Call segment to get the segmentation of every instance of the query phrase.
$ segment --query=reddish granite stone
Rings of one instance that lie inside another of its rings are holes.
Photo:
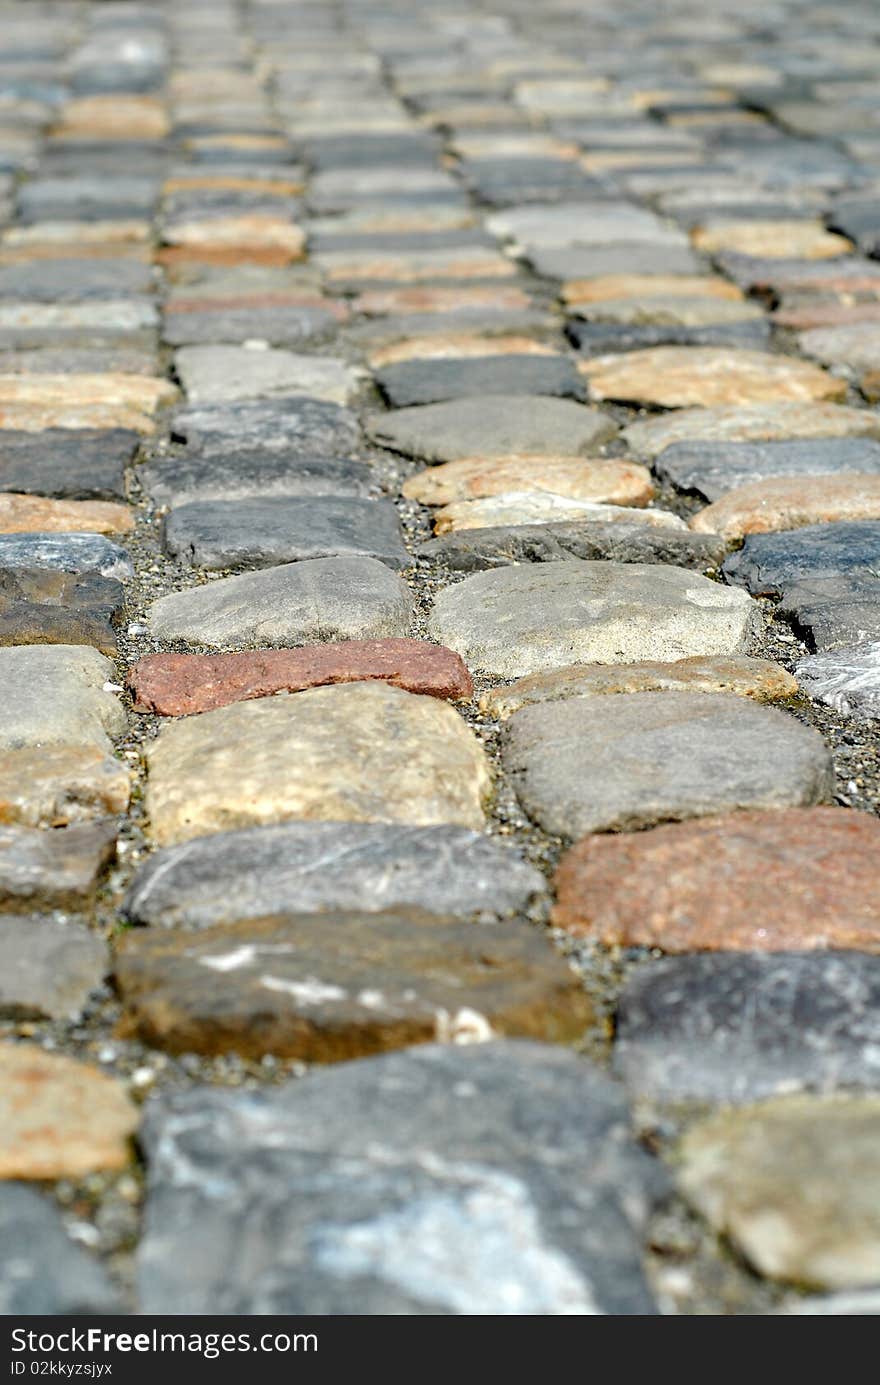
[[[589,936],[608,945],[657,947],[669,952],[724,950],[774,951],[845,947],[880,952],[880,821],[872,815],[834,806],[770,811],[749,811],[657,827],[650,831],[624,836],[588,836],[576,844],[561,861],[556,877],[557,900],[552,922],[572,933]]]
[[[411,692],[456,700],[469,699],[473,693],[472,679],[462,659],[447,648],[420,640],[391,638],[369,641],[352,641],[315,645],[299,649],[276,649],[207,655],[161,653],[144,657],[129,671],[128,682],[133,692],[135,709],[171,716],[202,712],[240,701],[329,684],[379,679]]]

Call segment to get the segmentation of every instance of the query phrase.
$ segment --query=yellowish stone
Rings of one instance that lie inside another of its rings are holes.
[[[579,370],[588,378],[592,398],[639,402],[671,408],[840,399],[846,396],[846,384],[818,367],[795,358],[757,351],[702,347],[663,347],[597,357],[580,363]]]
[[[33,532],[77,532],[118,533],[130,530],[134,523],[131,509],[127,505],[97,501],[70,501],[13,493],[0,493],[0,533]]]
[[[466,458],[431,467],[407,480],[401,488],[405,497],[427,505],[447,505],[455,501],[476,499],[518,491],[547,491],[561,497],[630,506],[644,506],[654,496],[654,489],[649,471],[642,465],[627,461],[522,455],[496,459]]]
[[[120,1169],[128,1163],[132,1154],[130,1139],[138,1124],[138,1112],[121,1083],[92,1066],[27,1043],[0,1043],[0,1178],[33,1180],[80,1179],[94,1173]]]
[[[819,259],[832,258],[850,253],[854,246],[843,236],[827,231],[820,221],[748,221],[716,221],[704,226],[696,227],[691,233],[692,244],[703,253],[730,251],[761,258],[794,258]]]
[[[163,845],[211,833],[294,819],[429,824],[452,823],[478,829],[484,825],[483,805],[491,789],[491,772],[485,753],[470,728],[448,703],[373,682],[331,686],[235,704],[188,718],[164,727],[148,750],[149,778],[145,800],[153,837]]]
[[[743,294],[737,285],[712,275],[681,275],[612,273],[588,278],[565,281],[560,294],[564,302],[571,305],[629,299],[673,298],[695,298],[702,297],[725,300],[742,300]]]
[[[571,498],[546,491],[510,491],[481,499],[454,502],[436,511],[433,520],[436,534],[479,528],[587,520],[595,522],[636,524],[661,528],[685,529],[684,521],[670,511],[611,505]]]
[[[497,355],[532,355],[545,356],[558,354],[552,346],[518,335],[500,335],[496,337],[478,336],[465,333],[441,334],[408,339],[378,348],[369,354],[368,363],[373,370],[392,364],[412,360],[479,358]]]
[[[740,538],[747,534],[785,530],[821,523],[880,519],[880,476],[871,474],[839,474],[823,476],[771,477],[735,488],[690,518],[689,527],[696,532],[715,532],[729,538]]]

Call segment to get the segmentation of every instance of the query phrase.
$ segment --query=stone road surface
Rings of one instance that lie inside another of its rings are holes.
[[[743,1314],[880,1312],[880,204],[880,13],[864,0],[846,4],[449,0],[0,0],[0,1309],[2,1313]]]

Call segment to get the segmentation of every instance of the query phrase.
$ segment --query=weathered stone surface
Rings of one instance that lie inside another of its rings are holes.
[[[37,830],[16,824],[0,826],[0,909],[43,908],[80,908],[92,898],[103,870],[115,856],[117,827],[113,820],[99,822],[79,823],[49,831]]]
[[[579,368],[589,381],[591,398],[639,402],[676,408],[690,406],[712,407],[845,398],[846,384],[810,364],[790,357],[768,353],[703,347],[669,347],[610,356],[598,356],[581,362]]]
[[[376,444],[429,461],[449,461],[477,456],[502,458],[515,454],[536,454],[568,456],[584,455],[614,435],[618,428],[610,417],[572,401],[541,397],[487,396],[481,399],[453,401],[367,417],[366,432]]]
[[[439,593],[428,625],[430,636],[460,653],[471,669],[506,678],[570,665],[574,658],[586,662],[624,663],[636,660],[736,653],[744,648],[755,625],[755,607],[744,600],[730,601],[730,591],[698,575],[675,567],[572,561],[501,569],[478,574]]]
[[[113,665],[95,649],[58,644],[0,648],[0,702],[4,708],[0,724],[0,749],[9,750],[32,746],[58,745],[108,747],[108,736],[120,735],[126,726],[125,714],[116,696],[104,688],[114,677]]]
[[[117,644],[115,626],[120,618],[124,604],[124,589],[120,583],[93,573],[67,573],[54,569],[0,568],[0,645],[56,643],[71,645],[90,644],[107,654],[115,653]]]
[[[726,560],[723,569],[726,579],[744,586],[755,595],[786,596],[793,586],[818,579],[859,576],[874,579],[880,550],[880,520],[809,525],[791,533],[748,535],[741,549]]]
[[[260,1094],[210,1090],[182,1093],[153,1106],[144,1131],[149,1175],[146,1228],[139,1255],[140,1300],[144,1312],[231,1312],[558,1315],[649,1314],[655,1311],[641,1268],[641,1241],[649,1209],[666,1189],[666,1177],[627,1135],[628,1115],[618,1087],[583,1060],[555,1046],[502,1041],[465,1047],[429,1046],[345,1065]],[[231,1236],[245,1253],[231,1262],[220,1252]]]
[[[406,361],[384,367],[376,373],[376,383],[392,407],[404,407],[477,396],[504,394],[566,397],[581,400],[586,399],[586,389],[571,360],[564,356],[488,355],[481,358],[437,359],[429,361]]]
[[[174,346],[189,346],[243,343],[249,340],[259,340],[278,347],[295,347],[327,340],[336,330],[339,324],[336,316],[320,307],[308,305],[218,306],[206,302],[197,309],[184,311],[178,307],[171,311],[166,303],[163,336],[165,341]]]
[[[566,335],[582,356],[590,359],[601,356],[663,348],[720,348],[737,351],[742,349],[763,350],[770,346],[770,323],[765,316],[745,321],[704,323],[697,325],[681,325],[671,321],[661,321],[626,323],[598,320],[587,321],[577,316],[566,323]]]
[[[718,535],[699,535],[691,531],[618,522],[606,523],[580,520],[566,523],[549,523],[459,531],[444,535],[417,546],[416,557],[441,562],[450,569],[471,572],[523,563],[537,563],[576,559],[675,565],[699,569],[720,565],[728,548],[727,542]]]
[[[467,700],[473,695],[473,684],[465,664],[454,652],[421,640],[355,641],[317,645],[303,649],[271,650],[214,655],[156,654],[143,657],[129,672],[127,681],[132,691],[135,710],[174,716],[196,713],[242,701],[329,684],[377,680],[417,693],[456,700]]]
[[[123,1168],[130,1159],[129,1139],[138,1124],[138,1112],[119,1083],[88,1064],[23,1043],[1,1043],[0,1048],[0,1179],[44,1180],[62,1178],[78,1179],[93,1173]]]
[[[122,580],[133,576],[133,568],[128,555],[123,549],[103,536],[95,534],[36,534],[16,535],[0,535],[0,570],[37,569],[83,574],[96,573],[109,579]]]
[[[299,562],[227,578],[160,598],[148,609],[147,622],[153,637],[215,648],[239,644],[287,644],[328,639],[359,639],[407,636],[413,619],[413,603],[407,586],[384,564],[371,558],[339,557]]]
[[[461,284],[453,286],[396,286],[369,290],[358,295],[354,302],[355,311],[370,316],[380,316],[392,314],[449,315],[461,310],[486,309],[528,309],[532,301],[522,289],[511,286]]]
[[[638,302],[659,297],[740,301],[744,298],[742,292],[735,284],[713,275],[693,275],[626,273],[611,273],[585,278],[568,280],[562,285],[560,296],[565,303],[571,306],[586,304],[632,300]]]
[[[527,455],[487,460],[478,457],[461,459],[432,467],[407,479],[401,490],[405,497],[430,505],[446,505],[451,502],[524,491],[534,492],[543,491],[580,500],[638,506],[644,505],[653,497],[654,489],[647,469],[636,463],[614,460],[532,456]]]
[[[195,501],[233,501],[271,497],[326,496],[332,495],[359,496],[368,494],[376,488],[375,475],[368,464],[334,457],[301,458],[282,451],[238,450],[227,452],[218,447],[206,452],[188,453],[148,463],[138,468],[137,479],[154,503],[164,506],[179,506]]]
[[[593,303],[579,303],[576,308],[578,315],[591,322],[633,326],[656,325],[687,329],[764,321],[764,311],[759,305],[738,299],[701,296],[679,296],[670,294],[651,296],[641,299],[604,300]]]
[[[350,411],[328,401],[299,396],[265,402],[245,401],[190,408],[176,414],[172,424],[173,435],[190,446],[204,451],[219,450],[227,452],[283,451],[289,459],[300,458],[345,456],[359,445],[360,431],[356,418]]]
[[[194,404],[220,404],[302,394],[326,402],[345,404],[357,388],[359,373],[340,359],[301,355],[278,349],[253,349],[246,346],[210,345],[182,347],[175,355],[175,366],[190,402]]]
[[[0,1313],[13,1316],[88,1314],[121,1312],[121,1305],[99,1262],[73,1241],[66,1232],[61,1215],[50,1199],[16,1183],[2,1183],[0,1190]]]
[[[721,1232],[725,1233],[759,1272],[774,1278],[836,1289],[873,1285],[880,1275],[880,1222],[877,1211],[877,1147],[880,1134],[880,1099],[873,1096],[790,1096],[721,1113],[695,1126],[682,1140],[680,1184],[683,1194]]]
[[[525,1037],[560,1042],[580,1038],[592,1015],[579,980],[546,939],[527,923],[509,920],[503,927],[463,922],[407,909],[387,913],[329,912],[270,917],[181,935],[167,931],[132,931],[116,948],[115,979],[123,1001],[123,1031],[170,1052],[236,1053],[257,1059],[268,1053],[316,1062],[338,1061],[420,1043],[484,1041],[496,1037]]]
[[[490,792],[491,774],[484,752],[466,724],[447,703],[374,682],[314,689],[226,707],[165,726],[150,747],[147,804],[153,835],[161,845],[213,832],[298,818],[325,820],[399,822],[423,825],[446,822],[476,828],[483,826],[483,802]]]
[[[434,529],[437,534],[466,530],[538,524],[557,521],[585,519],[603,523],[623,523],[630,527],[637,526],[683,530],[686,526],[680,517],[667,510],[616,506],[583,499],[561,496],[546,490],[505,492],[481,499],[456,501],[434,511]]]
[[[66,407],[74,409],[97,405],[107,410],[129,408],[150,416],[160,408],[174,402],[179,392],[171,382],[163,378],[120,373],[68,374],[0,375],[0,427],[15,426],[6,422],[7,415],[17,406],[51,410]]]
[[[9,750],[0,753],[0,824],[17,823],[27,827],[59,827],[97,817],[124,813],[128,807],[131,784],[129,772],[122,764],[94,746],[74,746],[58,745]]]
[[[81,1014],[90,994],[101,984],[109,969],[107,946],[98,935],[75,923],[60,924],[48,917],[4,917],[0,922],[0,1017],[16,1019],[75,1019]]]
[[[134,522],[130,507],[112,502],[61,500],[16,493],[0,493],[0,533],[33,532],[43,533],[54,532],[116,533],[131,530]]]
[[[264,567],[302,560],[345,556],[376,559],[397,570],[409,566],[411,560],[402,540],[397,514],[391,502],[340,496],[308,496],[259,498],[233,501],[195,501],[173,510],[164,521],[164,544],[169,553],[186,564],[214,570],[243,566]]]
[[[589,837],[578,843],[561,863],[556,880],[558,900],[553,917],[558,926],[595,937],[610,945],[658,947],[666,951],[731,950],[772,951],[840,947],[880,950],[880,910],[877,899],[879,825],[875,817],[849,809],[823,807],[739,813],[691,823],[675,823],[629,837]]]
[[[831,1092],[841,1088],[877,1089],[880,1079],[875,1057],[879,1037],[880,958],[857,953],[784,953],[780,955],[707,955],[668,959],[639,969],[624,986],[617,1015],[614,1067],[633,1097],[651,1102],[737,1104],[804,1090]]]
[[[455,359],[459,360],[494,356],[555,356],[555,348],[526,336],[513,334],[507,335],[483,336],[465,332],[439,333],[422,337],[414,337],[376,348],[368,354],[368,365],[375,371],[401,362]]]
[[[716,220],[694,229],[691,238],[695,248],[704,253],[724,251],[765,258],[820,260],[837,257],[849,253],[853,247],[845,237],[827,231],[821,222],[804,220],[778,221],[753,220],[733,221]]]
[[[653,417],[630,424],[621,432],[621,439],[635,457],[652,459],[672,444],[694,440],[709,442],[759,441],[880,436],[880,422],[874,412],[828,403],[800,403],[780,401],[768,406],[759,405],[688,409],[665,416]]]
[[[698,274],[703,267],[698,257],[685,245],[656,244],[635,242],[624,239],[618,243],[591,245],[528,245],[525,257],[539,275],[562,280],[589,278],[600,275],[621,273],[670,274]]]
[[[525,247],[614,246],[621,242],[676,248],[684,243],[683,233],[665,224],[650,212],[622,201],[601,203],[590,207],[588,216],[584,216],[584,205],[576,202],[512,207],[493,215],[486,222],[487,229],[495,235],[506,237]]]
[[[36,303],[60,304],[66,302],[80,303],[93,299],[119,300],[126,294],[137,296],[150,293],[154,285],[152,266],[137,259],[122,259],[104,260],[96,258],[57,256],[33,261],[29,264],[5,264],[0,260],[0,299]]]
[[[508,686],[487,691],[480,699],[481,709],[498,718],[505,719],[524,706],[576,697],[613,695],[623,693],[664,691],[723,692],[762,701],[784,700],[797,694],[799,684],[782,667],[768,660],[740,656],[712,657],[695,656],[670,662],[644,662],[618,665],[580,664],[529,675]]]
[[[593,832],[635,830],[658,822],[699,817],[741,808],[775,808],[814,803],[830,794],[832,786],[831,760],[819,734],[777,710],[755,705],[742,698],[717,693],[626,693],[598,703],[590,697],[522,708],[507,722],[503,759],[525,811],[548,832],[570,838]]]
[[[132,922],[167,927],[205,927],[275,914],[292,915],[330,910],[373,912],[410,907],[457,917],[500,918],[526,909],[545,895],[544,878],[516,854],[508,842],[456,826],[419,827],[366,823],[292,822],[203,837],[153,854],[138,871],[126,897],[125,912]]]
[[[844,367],[856,371],[876,371],[880,366],[880,324],[862,322],[837,326],[817,328],[799,333],[798,344],[801,351],[830,366]]]
[[[862,473],[840,476],[773,477],[738,487],[693,516],[688,526],[698,531],[719,533],[734,540],[750,533],[791,530],[819,523],[880,519],[880,476]]]
[[[49,430],[42,433],[15,433],[5,429],[0,440],[0,490],[7,492],[19,491],[71,499],[125,499],[124,468],[133,456],[139,441],[138,433],[110,429],[102,432]]]
[[[803,692],[842,714],[863,719],[880,718],[880,642],[874,641],[859,646],[838,648],[832,653],[823,653],[801,661],[796,670],[798,682]],[[880,590],[876,595],[880,605]]]
[[[776,477],[847,476],[852,473],[880,475],[880,444],[868,438],[832,438],[817,442],[808,440],[767,442],[681,442],[666,448],[655,461],[654,470],[659,479],[684,492],[692,492],[712,503],[738,487]]]

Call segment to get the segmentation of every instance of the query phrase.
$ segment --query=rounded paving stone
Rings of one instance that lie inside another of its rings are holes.
[[[880,476],[860,473],[844,475],[772,477],[737,487],[692,517],[688,525],[694,531],[719,533],[729,539],[743,538],[746,534],[796,529],[823,522],[841,522],[880,519]]]
[[[176,1052],[236,1053],[255,1059],[270,1053],[311,1062],[338,1061],[427,1042],[479,1042],[502,1036],[564,1041],[580,1038],[590,1018],[590,1006],[577,978],[547,940],[528,924],[509,920],[502,926],[464,923],[408,909],[393,913],[324,913],[291,918],[275,917],[179,935],[167,932],[130,932],[116,949],[115,978],[124,1008],[123,1029],[152,1046]]]
[[[505,457],[515,454],[538,454],[568,456],[585,455],[618,432],[612,418],[575,402],[539,396],[530,397],[493,395],[475,399],[465,399],[371,415],[366,422],[366,432],[376,444],[423,460],[444,462],[473,457]]]
[[[429,824],[446,822],[476,828],[483,826],[483,804],[491,789],[489,762],[472,731],[448,703],[375,683],[354,683],[236,704],[165,726],[150,747],[146,803],[153,836],[162,845],[214,832],[296,818]]]
[[[872,815],[836,807],[809,807],[760,812],[745,811],[689,823],[673,823],[627,837],[587,836],[568,852],[557,869],[554,924],[573,933],[591,936],[609,945],[658,948],[671,953],[712,950],[779,951],[818,948],[880,949],[880,821]]]
[[[372,558],[339,557],[303,561],[222,579],[160,598],[147,611],[147,623],[154,638],[216,648],[254,644],[291,644],[299,641],[377,638],[408,635],[413,617],[413,600],[403,580],[382,563]]]
[[[831,760],[819,734],[780,712],[726,694],[671,693],[628,693],[598,702],[590,697],[522,708],[506,724],[502,758],[525,812],[549,833],[570,838],[593,832],[633,830],[667,820],[687,819],[740,808],[779,807],[814,803],[830,794],[833,784]]]
[[[744,649],[755,627],[756,609],[752,602],[730,601],[730,590],[684,568],[627,563],[569,561],[507,567],[477,574],[439,593],[428,623],[429,635],[461,654],[472,670],[508,678],[569,665],[574,661],[610,663],[736,653]]]
[[[589,382],[591,399],[635,402],[674,408],[692,406],[712,407],[845,398],[847,385],[815,366],[795,358],[762,352],[703,347],[658,347],[650,350],[595,357],[580,364]]]

